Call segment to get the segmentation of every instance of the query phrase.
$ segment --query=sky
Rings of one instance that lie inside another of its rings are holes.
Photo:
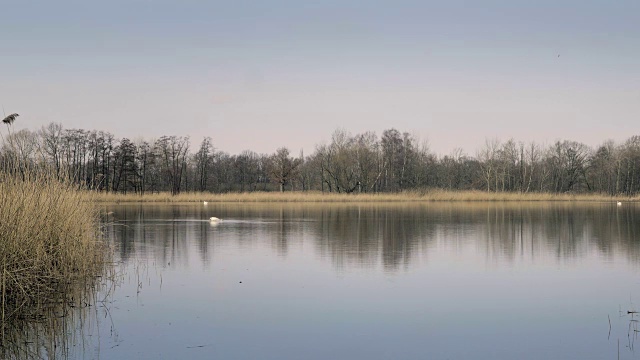
[[[280,147],[311,154],[316,145],[329,142],[338,127],[353,134],[394,128],[414,134],[437,154],[446,155],[458,147],[472,155],[489,139],[545,143],[568,139],[596,146],[611,138],[618,143],[640,133],[640,1],[547,0],[535,1],[377,1],[373,0],[281,1],[50,1],[0,0],[0,103],[6,113],[20,113],[14,127],[35,130],[53,121],[66,127],[105,130],[119,137],[154,139],[166,135],[190,136],[194,150],[206,135],[212,138],[215,148],[235,154],[247,149],[270,154]]]

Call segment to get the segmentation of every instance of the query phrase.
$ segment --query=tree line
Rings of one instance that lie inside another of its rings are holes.
[[[633,136],[619,145],[610,140],[595,148],[573,141],[557,141],[549,145],[518,142],[512,139],[504,141],[489,140],[472,156],[458,148],[443,156],[437,156],[414,136],[394,129],[385,130],[380,136],[371,131],[353,135],[340,128],[334,132],[329,143],[318,145],[312,154],[293,154],[285,146],[270,154],[260,154],[250,150],[235,155],[216,149],[211,137],[205,137],[197,149],[191,149],[190,138],[181,136],[164,136],[153,140],[117,138],[109,132],[66,128],[55,122],[35,131],[24,129],[13,133],[9,124],[0,151],[2,171],[22,171],[29,167],[47,167],[58,177],[70,180],[85,188],[98,191],[142,194],[167,191],[176,194],[186,191],[231,192],[272,191],[315,191],[345,193],[370,193],[433,189],[460,190],[480,190],[494,192],[526,192],[635,194],[640,190],[640,136]]]

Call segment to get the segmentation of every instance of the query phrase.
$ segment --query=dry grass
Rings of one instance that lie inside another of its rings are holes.
[[[103,273],[110,254],[101,240],[99,224],[99,213],[89,194],[77,190],[71,185],[59,182],[51,177],[27,178],[0,174],[0,284],[3,340],[6,326],[17,319],[40,318],[42,309],[49,308],[54,303],[65,303],[78,297],[78,291],[95,285],[96,277]]]
[[[198,192],[184,193],[174,196],[169,193],[160,193],[140,195],[132,194],[99,193],[92,197],[94,201],[115,203],[134,202],[156,202],[160,203],[181,202],[245,202],[249,203],[276,202],[310,202],[314,203],[331,202],[426,202],[430,201],[463,202],[494,201],[613,201],[617,200],[632,201],[637,201],[639,197],[615,197],[598,194],[561,194],[539,193],[502,193],[475,191],[455,191],[429,190],[431,191],[373,194],[346,194],[311,192],[287,192],[283,193],[275,192],[227,193],[223,194],[203,193]]]

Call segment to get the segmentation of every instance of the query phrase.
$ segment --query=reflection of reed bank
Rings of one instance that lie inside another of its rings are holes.
[[[152,254],[155,260],[160,264],[175,264],[186,263],[188,234],[194,232],[194,228],[187,226],[184,222],[172,221],[183,219],[189,216],[190,212],[180,206],[164,207],[153,207],[137,205],[119,207],[114,213],[115,221],[106,225],[106,231],[108,235],[116,245],[116,250],[121,260],[126,262],[137,255],[144,257]],[[203,221],[199,227],[207,225]]]
[[[621,209],[612,208],[609,204],[596,205],[536,204],[505,205],[484,203],[465,205],[438,204],[407,206],[377,206],[373,205],[329,207],[318,209],[320,219],[317,223],[315,231],[319,253],[332,259],[336,266],[374,266],[381,264],[387,270],[405,267],[416,257],[428,257],[429,252],[471,246],[485,253],[489,261],[511,261],[552,255],[560,261],[587,255],[591,251],[596,250],[611,257],[617,249],[621,256],[629,256],[637,263],[639,248],[635,235],[640,229],[635,221],[637,210],[633,208]]]
[[[376,266],[381,262],[385,269],[394,269],[411,261],[411,253],[433,241],[434,223],[422,222],[423,207],[393,208],[364,205],[362,206],[326,207],[318,210],[320,219],[314,232],[317,238],[318,250],[322,255],[331,258],[337,266],[342,267],[354,265],[363,266]]]
[[[596,250],[603,255],[611,257],[615,255],[626,257],[636,263],[638,259],[638,242],[636,238],[639,228],[637,222],[637,208],[618,209],[608,204],[596,204],[588,206],[565,205],[561,205],[541,207],[501,208],[496,207],[487,211],[486,236],[480,238],[487,244],[487,255],[497,256],[506,260],[527,257],[541,256],[552,253],[559,261],[582,257]]]
[[[604,256],[625,258],[638,264],[640,258],[638,208],[632,205],[620,208],[608,203],[575,204],[567,203],[480,203],[363,204],[210,204],[206,207],[191,204],[177,205],[124,205],[113,208],[119,221],[108,227],[108,232],[115,241],[123,261],[133,256],[151,256],[159,263],[180,265],[188,263],[190,247],[194,241],[201,261],[210,262],[216,248],[231,242],[242,247],[263,243],[268,244],[278,256],[290,256],[291,245],[311,242],[319,257],[330,260],[337,268],[360,267],[380,267],[388,271],[404,268],[417,261],[429,261],[429,257],[440,251],[461,251],[466,248],[484,253],[488,262],[513,262],[544,257],[557,261],[565,261],[587,256],[595,251]],[[212,215],[231,221],[214,226],[205,221]]]
[[[0,359],[66,359],[99,358],[99,347],[96,343],[98,339],[93,336],[98,330],[102,322],[110,322],[110,296],[117,285],[117,278],[112,274],[107,277],[97,278],[86,284],[72,283],[61,293],[46,299],[42,299],[42,303],[30,309],[30,316],[12,319],[2,326],[2,332],[0,342]],[[112,323],[110,338],[115,339],[118,335]]]

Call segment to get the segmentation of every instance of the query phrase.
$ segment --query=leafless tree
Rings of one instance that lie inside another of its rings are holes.
[[[273,181],[279,185],[280,192],[285,192],[285,187],[295,175],[296,170],[300,164],[300,159],[290,157],[288,149],[283,147],[278,149],[275,154],[272,155],[270,159],[270,175]]]

